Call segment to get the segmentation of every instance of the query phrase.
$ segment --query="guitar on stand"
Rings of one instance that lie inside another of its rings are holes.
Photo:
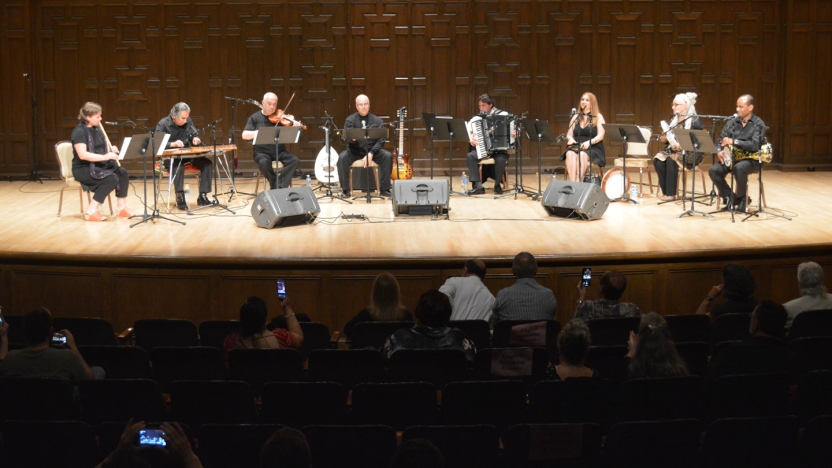
[[[410,155],[404,152],[404,124],[407,113],[406,108],[402,107],[397,112],[397,116],[399,119],[399,126],[398,131],[399,143],[398,147],[395,151],[393,157],[396,163],[393,167],[391,177],[392,180],[408,180],[412,178],[413,171],[412,167],[409,163]]]

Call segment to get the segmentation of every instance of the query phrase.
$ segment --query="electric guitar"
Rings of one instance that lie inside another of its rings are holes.
[[[392,169],[391,179],[396,180],[408,180],[412,178],[412,167],[409,163],[410,156],[404,152],[404,122],[407,112],[405,107],[403,107],[397,111],[397,115],[399,118],[399,126],[398,130],[399,134],[399,145],[394,154],[394,160],[396,163]]]

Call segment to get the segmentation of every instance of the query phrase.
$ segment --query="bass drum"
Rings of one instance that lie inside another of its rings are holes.
[[[624,195],[624,193],[630,185],[630,180],[628,175],[620,168],[615,167],[606,172],[602,180],[601,188],[611,201]]]

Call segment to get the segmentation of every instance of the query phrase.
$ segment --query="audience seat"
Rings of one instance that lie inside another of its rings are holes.
[[[266,441],[283,426],[275,424],[204,424],[198,428],[197,435],[199,446],[197,453],[204,468],[253,467],[259,466],[260,452]]]
[[[791,341],[801,338],[808,337],[832,336],[832,309],[825,309],[823,310],[816,310],[801,312],[794,319],[787,338]]]
[[[625,380],[628,372],[626,356],[628,352],[628,348],[626,344],[621,345],[607,346],[590,346],[587,355],[585,365],[594,370],[599,377],[610,379],[613,382],[621,382]]]
[[[785,373],[775,374],[757,374],[729,375],[718,378],[711,385],[706,396],[708,421],[725,418],[741,418],[779,416],[789,414],[789,391],[791,376]]]
[[[741,341],[749,338],[750,314],[727,314],[717,317],[713,322],[711,326],[710,347],[712,356],[714,355],[715,349],[721,342],[728,341]]]
[[[314,322],[298,322],[301,328],[304,336],[303,342],[299,350],[302,360],[307,362],[310,353],[316,350],[325,350],[332,349],[333,345],[329,328],[325,324]]]
[[[720,419],[711,423],[707,430],[703,447],[703,467],[785,467],[794,466],[794,460],[798,438],[799,422],[795,416],[781,416],[777,417],[741,418]]]
[[[207,320],[200,322],[198,329],[199,337],[201,346],[211,346],[224,351],[224,343],[226,338],[229,334],[240,330],[240,320]]]
[[[145,379],[105,379],[82,382],[79,386],[82,418],[94,427],[103,422],[118,422],[125,423],[132,418],[136,421],[158,421],[163,420],[163,399],[159,386],[156,381]]]
[[[154,348],[158,346],[200,346],[197,328],[193,323],[187,320],[175,319],[141,319],[134,322],[133,331],[133,337],[135,345],[143,348],[149,352]]]
[[[622,385],[620,411],[620,421],[646,421],[700,418],[701,399],[700,394],[700,378],[692,375],[682,377],[654,378],[643,378],[629,379]]]
[[[216,348],[199,346],[185,347],[178,347],[158,346],[151,351],[151,360],[153,367],[154,378],[159,384],[163,392],[166,392],[172,382],[176,380],[222,380],[226,378],[226,367],[224,354]]]
[[[575,424],[516,425],[510,429],[509,435],[505,441],[505,457],[510,467],[536,468],[569,466],[582,467],[591,467],[600,466],[602,458],[601,447],[601,431],[599,426],[595,424],[584,423]]]
[[[103,368],[106,374],[106,378],[125,379],[135,378],[140,379],[148,379],[152,377],[149,354],[145,349],[135,346],[78,346],[79,351],[87,364],[91,367],[97,366]]]
[[[390,380],[400,382],[431,382],[437,389],[441,389],[449,382],[470,380],[470,366],[463,351],[454,349],[401,349],[392,354],[389,361],[390,368],[389,372]]]
[[[798,361],[798,374],[802,375],[808,372],[819,370],[832,370],[832,336],[824,337],[805,337],[794,340],[789,343],[789,349],[795,353]]]
[[[488,322],[484,320],[451,320],[448,326],[452,328],[456,328],[463,332],[466,338],[474,343],[476,349],[483,349],[491,347],[491,329]]]
[[[548,351],[542,348],[492,348],[478,350],[475,359],[472,379],[477,380],[502,380],[509,379],[522,381],[529,387],[540,381],[545,380],[549,361]],[[501,355],[508,355],[510,361],[519,354],[530,355],[532,363],[530,373],[523,375],[517,375],[517,370],[503,369],[499,364]]]
[[[235,349],[228,353],[228,374],[230,379],[248,382],[257,393],[264,384],[270,382],[295,382],[303,380],[303,364],[299,352],[294,349]]]
[[[338,425],[347,423],[347,400],[348,392],[342,385],[332,382],[300,382],[288,383],[267,383],[262,387],[261,398],[260,420],[264,422],[282,424],[295,428],[300,429],[308,425]]]
[[[514,380],[455,382],[448,384],[442,392],[441,413],[443,424],[452,425],[460,425],[483,424],[497,427],[501,434],[506,434],[509,427],[526,422],[526,387],[522,382]]]
[[[351,424],[364,425],[379,424],[392,427],[395,431],[402,431],[408,427],[418,425],[432,425],[436,423],[437,417],[437,395],[435,387],[429,383],[369,383],[359,384],[354,387],[352,395],[352,405],[350,417]]]
[[[796,415],[800,418],[801,423],[805,423],[819,416],[832,416],[832,371],[822,370],[811,372],[801,377],[797,389],[794,399],[794,406]]]
[[[594,423],[602,427],[606,427],[612,419],[612,414],[615,407],[613,402],[617,400],[617,393],[613,391],[613,386],[609,380],[595,377],[575,377],[560,381],[550,380],[539,382],[532,387],[529,397],[528,419],[531,424],[580,423]]]
[[[364,322],[356,324],[353,328],[350,346],[351,349],[363,349],[367,347],[371,347],[380,350],[384,344],[386,340],[398,330],[404,328],[408,329],[414,327],[414,322],[408,321],[401,321],[397,322]]]
[[[0,378],[0,421],[12,420],[31,421],[55,421],[78,420],[80,416],[80,410],[73,396],[73,389],[68,381],[58,378]]]
[[[668,315],[663,317],[665,320],[673,338],[676,343],[693,342],[708,342],[710,337],[711,319],[706,315]]]
[[[89,468],[97,465],[104,457],[97,445],[94,432],[88,424],[78,421],[40,422],[7,421],[2,424],[3,444],[7,466],[11,468],[41,468],[50,467],[73,468]]]
[[[238,424],[252,423],[256,421],[255,404],[252,389],[247,383],[239,381],[201,381],[177,380],[170,385],[170,414],[171,420],[185,423],[192,427],[198,427],[203,424],[209,423]]]
[[[414,426],[405,430],[402,436],[402,442],[414,439],[424,439],[429,441],[437,447],[443,455],[446,467],[463,468],[496,468],[500,466],[499,459],[500,440],[498,431],[494,426],[486,425],[468,425],[466,426]]]
[[[329,381],[339,383],[349,390],[359,383],[381,382],[385,380],[383,359],[379,351],[364,349],[356,349],[354,350],[317,350],[310,353],[308,361],[308,379],[312,381]]]
[[[606,346],[627,345],[631,331],[637,333],[641,318],[639,317],[617,317],[613,318],[592,319],[586,322],[590,331],[592,346]]]
[[[702,424],[697,419],[676,419],[678,420],[621,422],[611,427],[607,436],[604,450],[608,466],[620,468],[661,467],[698,468]]]
[[[709,351],[708,343],[704,341],[700,342],[676,342],[675,347],[678,354],[684,360],[690,375],[701,377],[704,376],[708,365]]]
[[[90,345],[113,346],[119,345],[115,333],[111,323],[102,318],[79,318],[55,317],[53,320],[53,328],[57,331],[66,329],[71,332],[77,346]]]
[[[395,431],[391,427],[381,425],[347,426],[337,426],[313,425],[305,427],[303,431],[307,438],[312,456],[312,465],[316,468],[389,468],[391,460],[396,450],[397,443]]]
[[[548,350],[550,360],[557,359],[557,336],[560,331],[561,327],[559,322],[555,320],[503,320],[495,324],[492,339],[492,346],[495,348],[520,347],[544,347]],[[539,322],[546,322],[545,346],[541,345],[536,346],[526,343],[523,344],[519,343],[516,344],[512,342],[512,328],[518,325],[524,325]]]
[[[805,424],[798,448],[799,466],[809,468],[826,468],[832,465],[832,444],[829,443],[832,438],[832,416],[822,416],[814,419]]]

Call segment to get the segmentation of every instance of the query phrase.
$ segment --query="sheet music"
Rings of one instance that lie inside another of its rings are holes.
[[[161,143],[159,143],[157,152],[156,156],[162,156],[162,155],[165,150],[167,146],[167,144],[170,138],[170,134],[166,133],[165,133],[162,139]]]
[[[121,149],[122,151],[119,153],[118,160],[122,161],[126,153],[124,150],[128,148],[132,139],[132,137],[126,137],[123,142]]]

